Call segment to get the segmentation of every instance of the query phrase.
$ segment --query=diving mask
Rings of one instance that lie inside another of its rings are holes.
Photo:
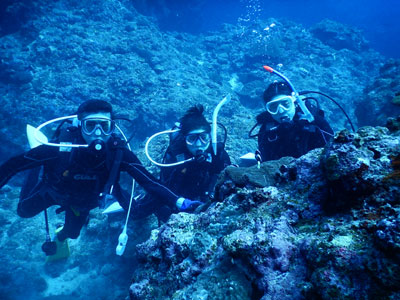
[[[91,135],[96,132],[98,128],[102,133],[103,134],[107,136],[112,134],[115,128],[115,123],[113,120],[106,118],[101,118],[95,117],[97,118],[88,118],[84,119],[81,121],[81,125],[83,133],[87,135]]]
[[[294,107],[294,98],[290,96],[282,96],[266,103],[266,109],[271,115],[275,115],[283,111],[288,111]]]
[[[190,133],[184,137],[187,145],[193,145],[197,143],[197,141],[201,141],[199,142],[204,145],[206,144],[209,144],[211,140],[211,137],[209,133],[205,132],[202,132],[198,133]]]
[[[187,148],[192,155],[197,156],[200,150],[200,152],[204,152],[209,148],[211,140],[211,136],[209,132],[208,132],[203,129],[196,129],[198,130],[193,130],[188,133],[185,137],[186,144]]]

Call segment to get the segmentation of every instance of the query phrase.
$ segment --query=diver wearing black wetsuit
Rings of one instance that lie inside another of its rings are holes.
[[[221,171],[231,163],[228,153],[224,150],[224,143],[220,142],[217,145],[217,153],[215,156],[211,143],[211,127],[203,115],[203,106],[199,105],[190,108],[186,114],[180,119],[180,131],[171,136],[171,142],[165,153],[163,160],[163,164],[172,164],[188,160],[187,162],[173,166],[162,168],[160,174],[160,182],[175,193],[187,198],[192,199],[195,205],[199,205],[213,197],[215,184]],[[146,197],[137,205],[142,208],[137,210],[143,217],[155,212],[159,219],[165,221],[171,213],[175,212],[176,208],[171,210],[171,206],[166,206],[158,200]]]
[[[316,148],[322,147],[333,138],[333,131],[324,117],[324,112],[316,106],[306,103],[307,107],[315,119],[311,122],[301,119],[301,111],[290,97],[292,91],[289,85],[283,82],[275,82],[268,87],[264,93],[264,100],[266,104],[267,111],[264,112],[257,116],[257,124],[261,126],[257,135],[258,139],[258,150],[260,151],[261,161],[275,160],[285,156],[289,156],[297,158]]]
[[[126,147],[126,143],[110,132],[103,140],[102,150],[95,150],[92,146],[79,148],[63,147],[55,147],[43,145],[10,159],[0,166],[0,187],[4,186],[12,176],[24,170],[33,169],[27,178],[27,182],[22,189],[17,211],[20,216],[26,218],[32,217],[49,207],[53,205],[60,205],[62,210],[66,212],[64,228],[56,235],[61,242],[67,238],[78,238],[81,229],[86,222],[90,210],[99,206],[101,200],[99,196],[103,192],[108,181],[117,156],[119,154],[119,163],[116,177],[113,183],[114,187],[114,194],[123,208],[127,210],[129,198],[124,196],[118,184],[119,172],[128,172],[146,191],[163,201],[166,205],[174,206],[179,197],[169,189],[162,185],[145,169],[136,156]],[[84,140],[81,127],[70,127],[61,134],[59,141],[80,144],[91,143],[87,136]],[[97,122],[92,131],[93,136],[97,130],[103,133],[108,130],[104,122],[105,117],[89,119],[88,121]],[[92,113],[91,109],[102,105],[102,101],[94,100],[85,113]],[[100,111],[110,114],[108,102]],[[96,141],[101,141],[102,134],[98,134]]]
[[[198,157],[194,160],[174,167],[164,168],[161,170],[160,179],[162,183],[176,193],[184,197],[205,202],[208,198],[213,196],[214,186],[221,171],[231,164],[229,156],[225,150],[222,143],[218,143],[217,155],[214,154],[211,146],[208,147],[201,157]],[[164,163],[173,163],[183,159],[187,159],[193,156],[187,149],[183,139],[180,141],[174,141],[174,144],[167,149],[164,160]]]
[[[324,147],[327,142],[332,139],[333,131],[324,117],[323,111],[318,109],[309,108],[310,112],[313,113],[314,121],[310,123],[308,121],[299,119],[297,113],[291,122],[277,123],[270,117],[268,112],[264,112],[257,116],[257,121],[261,126],[258,135],[258,149],[260,150],[262,161],[276,160],[282,157],[289,156],[297,158],[316,148]]]

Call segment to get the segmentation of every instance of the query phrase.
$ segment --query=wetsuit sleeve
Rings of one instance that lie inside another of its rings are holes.
[[[16,156],[11,158],[4,163],[0,167],[0,188],[4,186],[11,178],[19,172],[37,167],[43,165],[47,162],[58,157],[58,148],[44,145],[41,145],[25,153]]]
[[[121,163],[121,171],[125,171],[133,177],[147,192],[163,201],[167,205],[174,207],[177,199],[180,197],[174,193],[169,189],[163,185],[149,172],[145,168],[138,159],[135,154],[128,150],[126,150],[123,159]]]
[[[160,178],[161,182],[167,186],[171,187],[171,179],[174,173],[175,175],[176,173],[176,171],[182,167],[178,166],[171,166],[173,167],[169,167],[161,168],[160,174]],[[167,150],[167,151],[163,160],[163,163],[168,164],[177,162],[176,161],[176,157],[174,156]]]

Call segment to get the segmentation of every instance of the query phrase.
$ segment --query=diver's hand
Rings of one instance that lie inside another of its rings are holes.
[[[304,124],[309,124],[310,122],[307,117],[303,114],[301,115],[300,116],[298,122],[301,124],[306,125]]]
[[[193,201],[189,199],[180,197],[176,202],[176,206],[177,206],[179,211],[182,212],[193,212],[196,208],[202,204],[202,202],[198,201]]]

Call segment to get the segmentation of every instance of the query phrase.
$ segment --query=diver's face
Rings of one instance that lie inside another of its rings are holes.
[[[279,123],[288,122],[290,122],[293,118],[295,114],[295,106],[293,97],[284,95],[279,95],[275,97],[270,101],[266,103],[266,109],[271,115],[274,120]]]
[[[106,143],[109,139],[114,130],[115,126],[114,122],[111,118],[111,113],[95,113],[85,116],[81,121],[81,132],[84,139],[89,146],[94,140],[100,140]]]
[[[210,133],[203,129],[196,129],[198,130],[193,130],[188,133],[185,137],[186,144],[187,148],[191,154],[195,156],[201,153],[206,151],[210,145],[211,140],[211,136]]]

